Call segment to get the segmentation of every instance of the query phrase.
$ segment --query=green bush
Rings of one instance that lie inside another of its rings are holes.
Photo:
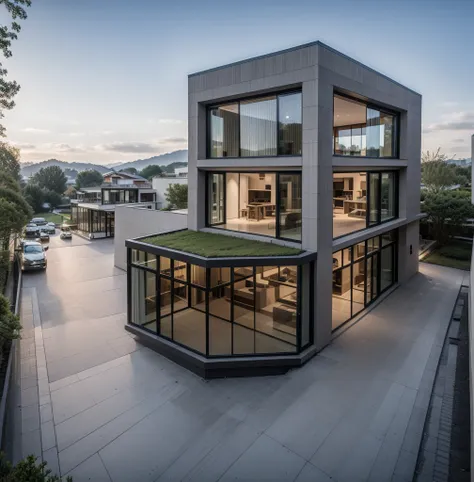
[[[4,453],[0,454],[0,482],[61,482],[61,478],[55,475],[51,475],[51,470],[47,468],[47,463],[43,462],[39,464],[36,463],[36,458],[32,455],[27,457],[14,466],[10,462],[6,460]],[[72,482],[72,477],[68,477],[64,480],[67,482]]]
[[[458,246],[447,245],[447,246],[442,247],[438,250],[439,254],[440,254],[446,257],[463,261],[469,261],[471,258],[471,248],[466,249],[466,248]]]
[[[5,288],[8,276],[10,265],[10,254],[8,250],[3,250],[1,251],[0,252],[0,294],[2,294]]]
[[[0,294],[0,364],[3,359],[4,352],[7,342],[20,337],[21,325],[17,316],[11,312],[9,300],[4,296]]]

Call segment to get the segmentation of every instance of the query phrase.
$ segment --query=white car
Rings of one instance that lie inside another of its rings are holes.
[[[20,260],[21,258],[21,268],[23,271],[41,269],[45,270],[47,266],[47,262],[45,250],[41,243],[36,242],[32,241],[24,241],[22,246]]]
[[[71,230],[69,226],[61,226],[61,230],[60,239],[70,239],[72,238],[72,234]]]

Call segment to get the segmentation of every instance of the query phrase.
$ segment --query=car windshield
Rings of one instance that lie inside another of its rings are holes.
[[[31,245],[27,245],[26,247],[25,245],[24,252],[27,254],[37,253],[41,253],[43,251],[41,246]]]
[[[63,227],[62,230],[64,232],[70,232],[70,228],[66,227]]]

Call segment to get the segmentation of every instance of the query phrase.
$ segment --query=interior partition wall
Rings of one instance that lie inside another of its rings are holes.
[[[368,306],[395,283],[397,279],[397,231],[393,230],[379,236],[373,237],[344,249],[333,253],[332,309],[332,330],[337,329]]]
[[[206,189],[207,206],[206,213],[206,225],[216,228],[249,233],[279,238],[300,243],[302,235],[302,195],[301,172],[208,172],[207,176]]]
[[[302,276],[308,276],[308,284],[314,270],[314,262],[299,266],[271,264],[264,266],[251,265],[243,267],[222,266],[210,268],[129,248],[128,283],[129,305],[129,323],[188,349],[210,358],[239,356],[280,355],[298,353],[312,343],[312,329],[310,325],[310,297],[303,298]]]

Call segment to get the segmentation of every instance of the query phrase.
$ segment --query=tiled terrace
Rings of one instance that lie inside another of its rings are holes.
[[[113,243],[107,240],[91,243],[75,238],[72,247],[53,237],[48,255],[48,272],[25,275],[22,312],[30,327],[21,343],[22,361],[17,381],[21,390],[22,420],[16,428],[17,455],[33,452],[48,459],[53,468],[74,476],[74,481],[211,481],[216,480],[321,481],[409,481],[412,477],[434,376],[446,329],[464,274],[457,270],[422,264],[421,273],[390,296],[303,367],[278,377],[204,380],[139,344],[123,328],[125,321],[125,274],[113,267]]]

